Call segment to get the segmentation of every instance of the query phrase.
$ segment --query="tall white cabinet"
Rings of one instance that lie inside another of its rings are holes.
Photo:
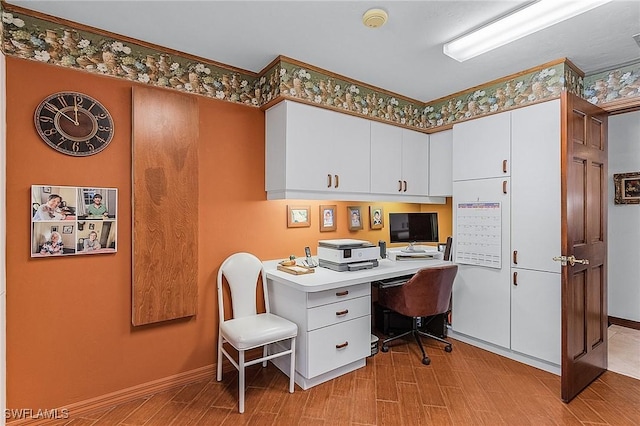
[[[552,371],[559,371],[561,351],[561,320],[560,265],[551,260],[560,253],[560,100],[547,102],[454,125],[453,132],[453,175],[454,245],[458,231],[457,204],[468,202],[499,202],[501,207],[501,268],[461,264],[453,289],[452,326],[454,332],[473,341],[500,349],[503,353],[538,366],[542,364]]]

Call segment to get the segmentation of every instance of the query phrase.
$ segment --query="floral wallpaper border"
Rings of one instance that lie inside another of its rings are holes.
[[[381,90],[288,58],[280,57],[259,74],[238,71],[232,67],[226,68],[218,64],[195,60],[187,55],[172,54],[28,15],[4,9],[2,13],[1,47],[6,55],[77,69],[87,72],[119,78],[260,108],[279,98],[300,100],[324,107],[423,131],[431,130],[468,119],[558,97],[564,89],[599,104],[625,97],[640,97],[640,63],[583,79],[580,72],[564,59],[544,65],[489,83],[480,89],[467,91],[426,103]]]
[[[640,59],[638,62],[610,70],[598,73],[585,77],[585,87],[583,97],[593,104],[601,105],[606,103],[623,99],[628,99],[640,97]]]

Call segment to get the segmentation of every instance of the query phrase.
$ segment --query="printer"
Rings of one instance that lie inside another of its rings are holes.
[[[333,240],[320,240],[317,251],[319,266],[341,272],[346,271],[353,271],[372,268],[378,266],[378,260],[380,253],[380,249],[368,241],[351,239],[337,239]]]

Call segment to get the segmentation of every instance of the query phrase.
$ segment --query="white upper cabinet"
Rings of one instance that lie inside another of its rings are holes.
[[[435,133],[429,135],[429,196],[440,196],[451,197],[453,193],[452,162],[453,138],[453,130],[448,130]]]
[[[428,135],[421,133],[377,122],[371,122],[371,192],[378,194],[413,195],[422,196],[428,195],[429,142]]]
[[[511,139],[510,112],[505,112],[460,123],[453,126],[453,181],[510,176],[510,145]]]
[[[369,193],[370,124],[367,120],[295,102],[283,101],[266,111],[266,177],[265,184],[269,199],[276,198],[323,198],[339,197],[343,193]]]
[[[313,106],[290,101],[282,101],[266,111],[265,187],[268,199],[301,199],[367,201],[388,201],[445,204],[445,197],[429,197],[429,135]]]

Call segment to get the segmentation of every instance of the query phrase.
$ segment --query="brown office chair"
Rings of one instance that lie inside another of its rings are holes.
[[[386,339],[382,343],[382,352],[388,352],[388,343],[406,336],[413,335],[423,355],[422,364],[430,365],[430,359],[426,354],[419,336],[432,338],[446,344],[444,350],[451,353],[452,347],[451,343],[441,338],[422,331],[418,329],[418,320],[423,317],[448,313],[454,279],[457,273],[458,265],[452,264],[438,267],[421,269],[408,281],[404,285],[379,289],[378,298],[378,303],[382,306],[392,310],[402,315],[413,318],[413,326],[411,330],[396,336]]]

